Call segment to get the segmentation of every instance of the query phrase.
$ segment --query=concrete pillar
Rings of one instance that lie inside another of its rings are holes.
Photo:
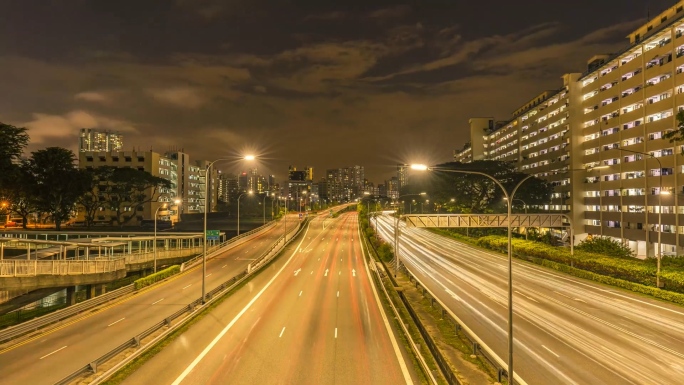
[[[102,295],[106,293],[106,284],[102,284],[101,287],[101,291],[100,295]]]
[[[0,260],[3,260],[4,258],[4,247],[5,243],[4,242],[0,242]]]
[[[75,303],[75,286],[71,286],[66,288],[66,302],[67,306],[74,305]]]
[[[95,297],[95,292],[96,286],[94,285],[86,285],[86,299],[91,299]]]
[[[30,243],[28,243],[28,238],[27,241],[27,260],[30,260],[31,250]]]

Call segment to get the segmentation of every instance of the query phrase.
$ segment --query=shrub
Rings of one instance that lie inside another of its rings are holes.
[[[569,250],[550,246],[534,242],[517,239],[512,239],[513,253],[520,258],[539,264],[545,265],[545,262],[551,262],[567,265],[593,273],[642,285],[655,287],[656,281],[656,265],[648,261],[636,259],[612,258],[601,254],[588,252],[576,249],[574,257],[570,255]],[[684,272],[675,267],[670,267],[663,264],[661,271],[661,279],[667,290],[677,292],[684,293]],[[499,251],[505,252],[507,247],[507,237],[489,236],[476,240],[479,246]]]
[[[153,284],[164,279],[176,274],[180,272],[180,265],[174,265],[170,267],[160,271],[156,273],[137,280],[134,282],[135,286],[134,287],[136,291],[142,288]]]
[[[588,238],[580,243],[575,249],[589,252],[602,254],[613,257],[626,258],[633,258],[634,254],[629,247],[619,242],[608,237],[597,236],[597,237]]]

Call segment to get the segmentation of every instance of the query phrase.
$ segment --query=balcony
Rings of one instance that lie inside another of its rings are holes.
[[[625,239],[628,239],[634,241],[645,241],[646,239],[646,231],[643,229],[624,229],[624,235]]]

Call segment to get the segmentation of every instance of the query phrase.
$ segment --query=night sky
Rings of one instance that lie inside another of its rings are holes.
[[[273,173],[282,181],[288,165],[313,166],[317,181],[327,168],[365,165],[367,177],[377,184],[394,174],[393,165],[403,162],[437,163],[451,160],[453,150],[467,142],[467,119],[472,116],[493,116],[501,121],[509,118],[512,111],[542,91],[562,87],[561,74],[585,71],[587,59],[595,54],[614,52],[628,44],[624,36],[645,22],[648,8],[652,16],[675,4],[675,0],[475,1],[416,1],[402,4],[388,1],[140,0],[0,0],[0,121],[30,128],[31,150],[55,145],[76,149],[78,128],[93,127],[123,132],[126,149],[165,151],[181,147],[193,158],[235,157],[250,152],[260,156],[260,173]],[[233,173],[249,167],[236,161],[222,168]]]

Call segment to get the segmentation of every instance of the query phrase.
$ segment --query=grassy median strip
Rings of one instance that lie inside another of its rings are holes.
[[[547,245],[542,243],[517,239],[512,239],[514,257],[519,259],[537,264],[569,275],[620,288],[684,306],[684,294],[677,292],[684,289],[684,272],[675,267],[663,269],[662,279],[671,290],[659,289],[655,287],[655,269],[646,261],[635,259],[616,258],[576,250],[575,255],[571,256],[568,250]],[[507,238],[499,236],[488,236],[475,239],[448,231],[435,229],[428,230],[471,245],[478,248],[506,254]]]

